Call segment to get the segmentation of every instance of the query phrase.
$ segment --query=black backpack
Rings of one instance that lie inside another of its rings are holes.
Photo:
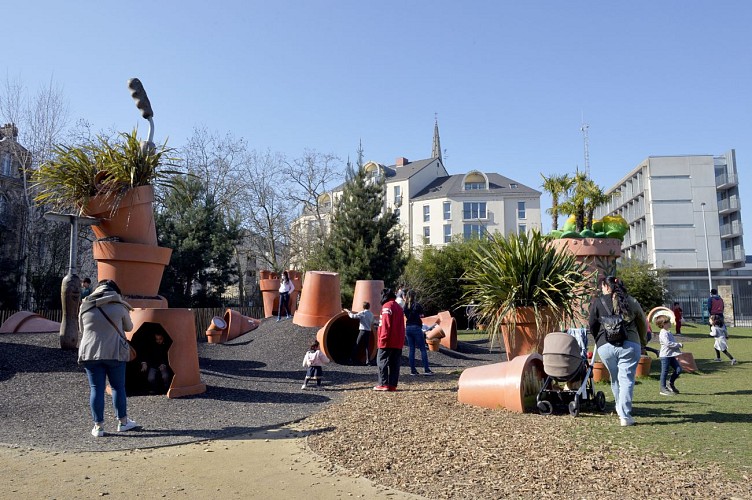
[[[599,298],[604,308],[604,313],[600,317],[601,330],[599,336],[604,334],[607,342],[615,346],[621,347],[626,339],[626,330],[623,318],[621,314],[616,314],[610,313],[604,295]]]

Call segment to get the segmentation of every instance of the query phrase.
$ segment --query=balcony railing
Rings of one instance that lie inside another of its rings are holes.
[[[727,249],[722,251],[722,256],[723,262],[733,262],[744,261],[745,257],[741,247],[738,246],[733,248]]]
[[[722,173],[724,174],[717,175],[715,179],[716,183],[716,186],[730,185],[736,185],[738,182],[737,175],[733,173]]]
[[[729,224],[724,224],[720,226],[720,234],[723,238],[723,236],[727,236],[741,234],[741,225],[738,221],[734,221]]]
[[[725,199],[718,202],[718,208],[719,212],[723,212],[731,210],[739,210],[739,200],[736,198],[728,198],[730,199]]]

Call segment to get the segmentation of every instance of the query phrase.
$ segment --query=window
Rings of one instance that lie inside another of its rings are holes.
[[[465,190],[480,190],[485,189],[485,183],[481,182],[466,182],[465,185]]]
[[[451,202],[446,201],[444,202],[443,203],[443,220],[451,220]]]
[[[467,220],[480,219],[487,219],[486,208],[486,202],[464,202],[463,205],[463,219]]]
[[[442,227],[444,227],[444,243],[450,243],[452,234],[451,233],[451,224],[446,224]]]
[[[424,226],[423,229],[423,243],[427,245],[430,244],[430,227],[428,226]]]
[[[394,202],[395,206],[400,206],[402,203],[401,186],[397,185],[393,187]]]
[[[464,240],[476,239],[480,238],[485,235],[486,230],[482,225],[476,224],[463,224],[463,234]]]
[[[518,201],[517,205],[518,219],[525,219],[526,217],[526,202],[524,201]]]
[[[0,166],[0,173],[4,176],[11,176],[11,169],[12,161],[10,153],[6,153],[2,155],[2,160]]]
[[[518,234],[522,234],[526,233],[526,224],[518,224]]]
[[[395,214],[398,220],[400,220],[400,218],[401,212],[399,208],[396,208],[394,211]]]
[[[516,183],[510,183],[509,187],[512,189],[516,189],[518,188],[518,184]]]
[[[430,206],[428,205],[424,205],[423,208],[423,222],[429,222],[430,220]]]
[[[0,218],[4,218],[6,214],[6,210],[8,209],[8,204],[7,200],[4,195],[0,195]],[[1,221],[0,221],[1,224],[3,222]]]

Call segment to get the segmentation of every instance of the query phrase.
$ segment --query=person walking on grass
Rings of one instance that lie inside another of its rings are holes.
[[[305,379],[301,389],[306,389],[309,381],[312,380],[316,381],[317,386],[320,386],[323,373],[322,365],[330,363],[330,361],[324,353],[320,351],[320,345],[317,339],[311,345],[304,357],[303,366],[307,368]]]
[[[420,349],[424,371],[424,375],[429,376],[434,374],[429,367],[428,355],[427,351],[425,335],[423,331],[422,317],[424,316],[424,311],[422,305],[417,301],[415,289],[408,291],[406,304],[404,309],[404,313],[406,318],[406,336],[409,349],[408,356],[411,375],[420,375],[416,368],[416,361],[415,356],[416,346]]]
[[[660,352],[661,367],[660,382],[660,394],[666,396],[671,396],[679,393],[679,391],[675,386],[675,382],[678,377],[683,372],[677,358],[681,353],[680,349],[684,344],[676,342],[670,330],[670,319],[664,316],[659,316],[655,320],[657,326],[661,328],[659,338],[661,347]],[[667,385],[666,379],[668,375],[669,367],[673,372]]]
[[[405,326],[403,309],[396,301],[396,294],[392,289],[386,288],[382,292],[381,302],[382,308],[377,338],[377,364],[379,372],[379,384],[372,389],[376,391],[397,391],[402,351],[405,341]]]
[[[351,354],[351,364],[359,364],[359,354],[365,350],[366,358],[365,365],[371,366],[371,339],[374,316],[370,309],[370,303],[366,301],[362,304],[363,310],[359,312],[355,313],[347,309],[344,310],[350,318],[359,320],[359,331],[354,348]]]
[[[711,327],[710,336],[715,338],[714,348],[716,355],[715,362],[722,362],[720,355],[722,352],[730,359],[731,365],[737,365],[737,360],[727,351],[728,337],[728,331],[723,321],[723,317],[719,315],[712,315],[710,318],[710,325]]]

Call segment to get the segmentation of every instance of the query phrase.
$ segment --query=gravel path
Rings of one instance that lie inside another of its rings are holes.
[[[198,348],[202,381],[208,386],[205,394],[184,398],[169,399],[164,396],[129,396],[128,413],[143,427],[133,432],[111,433],[105,440],[90,437],[91,421],[88,401],[89,387],[83,368],[76,363],[76,351],[61,351],[57,334],[2,334],[0,340],[0,443],[13,446],[22,446],[61,451],[99,451],[157,447],[226,437],[275,427],[304,418],[322,410],[330,403],[342,401],[343,385],[348,384],[370,389],[377,381],[376,368],[331,364],[324,369],[325,385],[320,389],[301,391],[300,387],[305,372],[301,365],[302,357],[316,334],[317,328],[302,328],[289,321],[278,322],[269,318],[257,329],[226,344],[199,343]],[[431,363],[439,370],[459,370],[463,367],[498,360],[499,354],[489,354],[487,349],[462,342],[463,353],[448,355],[443,352],[430,352]],[[108,396],[105,408],[106,430],[115,430],[115,418]]]

